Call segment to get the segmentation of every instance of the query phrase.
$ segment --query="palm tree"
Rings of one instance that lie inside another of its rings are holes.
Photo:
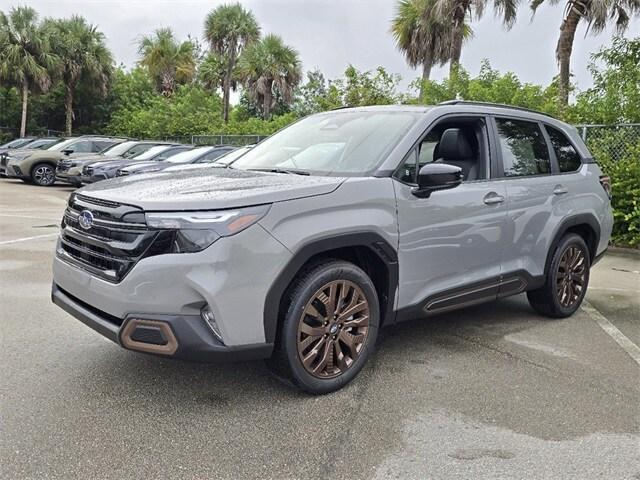
[[[22,97],[22,111],[20,131],[21,138],[25,136],[26,131],[28,100],[30,91],[35,90],[45,91],[51,86],[51,79],[48,70],[55,64],[55,56],[51,54],[48,38],[38,23],[38,17],[36,11],[29,7],[19,7],[11,9],[8,15],[0,11],[0,79],[3,83],[12,84],[20,89]]]
[[[301,64],[298,52],[294,49],[284,44],[283,40],[279,36],[271,34],[266,36],[261,40],[248,46],[239,60],[237,69],[239,77],[243,82],[249,96],[254,101],[262,105],[263,119],[269,119],[277,98],[284,104],[291,104],[294,96],[294,90],[302,78]]]
[[[467,18],[473,18],[480,19],[484,12],[486,6],[487,0],[437,0],[438,4],[437,9],[437,15],[442,23],[451,22],[451,30],[450,77],[457,72],[460,62],[463,42],[468,31]],[[504,25],[508,30],[515,24],[517,8],[520,0],[493,0],[493,7],[497,16],[501,18]]]
[[[395,38],[398,47],[404,54],[410,66],[414,68],[422,66],[422,77],[420,97],[423,96],[424,82],[429,79],[432,65],[443,65],[450,60],[451,52],[451,22],[442,20],[437,14],[437,0],[400,0],[397,6],[397,13],[392,22],[391,31]],[[464,33],[464,39],[470,37],[472,33],[470,27],[465,24]]]
[[[558,62],[560,71],[559,73],[558,102],[561,108],[567,107],[568,103],[570,84],[570,62],[575,35],[580,20],[587,24],[587,32],[591,31],[594,35],[603,32],[609,20],[615,20],[616,30],[620,33],[627,29],[631,17],[640,13],[640,0],[568,0],[565,6],[560,32],[556,48],[556,58]],[[532,0],[531,7],[534,13],[545,0]],[[561,0],[549,0],[549,3],[556,4]]]
[[[244,9],[239,3],[221,5],[208,14],[205,21],[205,37],[209,44],[211,51],[224,60],[224,70],[222,78],[223,102],[223,118],[227,123],[229,115],[230,91],[235,88],[235,82],[234,73],[237,62],[244,48],[260,38],[260,28],[252,12]]]
[[[53,51],[58,57],[57,77],[61,80],[65,88],[65,118],[66,132],[69,136],[72,132],[74,94],[79,82],[84,79],[102,95],[106,95],[113,69],[113,59],[111,53],[106,46],[104,35],[98,31],[96,26],[88,24],[84,18],[79,16],[73,16],[68,19],[47,20],[45,28],[50,32],[51,43]]]
[[[195,74],[196,66],[195,44],[190,40],[179,43],[175,38],[170,28],[159,28],[150,36],[144,36],[140,39],[138,52],[142,57],[139,64],[147,69],[158,90],[162,95],[169,96],[173,94],[177,85],[191,82]]]

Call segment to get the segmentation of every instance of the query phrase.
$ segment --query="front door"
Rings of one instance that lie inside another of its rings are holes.
[[[500,281],[502,253],[507,214],[505,181],[491,180],[490,153],[493,142],[489,140],[487,120],[483,117],[442,121],[431,129],[396,172],[394,184],[397,200],[399,231],[399,257],[400,279],[398,296],[399,320],[439,312],[496,298]],[[431,161],[463,165],[468,176],[461,185],[452,189],[434,192],[427,198],[418,198],[412,194],[420,167]],[[465,145],[458,153],[449,146],[443,150],[440,141],[445,131],[451,128],[460,129]]]

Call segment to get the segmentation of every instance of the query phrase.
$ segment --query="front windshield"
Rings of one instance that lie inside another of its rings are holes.
[[[133,146],[138,142],[132,141],[126,141],[124,142],[115,144],[99,152],[103,155],[114,156],[120,156],[129,150]]]
[[[406,111],[379,111],[336,111],[310,116],[277,133],[256,146],[232,164],[232,168],[267,170],[271,169],[298,170],[319,174],[362,174],[373,170],[396,145],[415,123],[418,118],[418,114]]]
[[[145,160],[150,159],[160,153],[171,147],[167,145],[160,145],[158,146],[154,146],[145,152],[133,157],[134,160]]]
[[[78,140],[77,138],[71,138],[73,139],[68,139],[54,145],[46,149],[48,151],[56,151],[61,152],[61,151],[66,149],[68,146],[72,144]]]
[[[164,162],[178,164],[185,163],[189,163],[195,160],[200,156],[212,149],[214,147],[199,147],[189,151],[180,153],[169,158]]]

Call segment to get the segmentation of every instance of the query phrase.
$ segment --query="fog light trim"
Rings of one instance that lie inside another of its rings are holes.
[[[126,324],[122,330],[121,335],[121,345],[127,349],[150,353],[165,355],[172,355],[177,351],[178,343],[176,338],[169,324],[165,322],[159,321],[140,319],[131,319]],[[167,341],[166,344],[153,344],[134,340],[131,336],[137,327],[143,327],[156,328],[160,330]]]

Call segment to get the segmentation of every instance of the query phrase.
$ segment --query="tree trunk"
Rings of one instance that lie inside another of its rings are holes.
[[[420,100],[423,100],[425,91],[425,82],[429,80],[432,67],[432,62],[430,58],[424,60],[422,66],[423,68],[422,73],[422,77],[420,91]]]
[[[271,115],[271,109],[272,97],[271,88],[269,88],[265,93],[263,100],[263,117],[265,120],[269,120]]]
[[[229,115],[230,91],[231,80],[230,78],[231,72],[227,71],[223,80],[223,119],[225,123],[228,123]]]
[[[469,7],[469,0],[458,3],[453,13],[453,23],[451,47],[450,72],[449,75],[451,78],[457,70],[460,62],[464,33],[464,24],[467,11]]]
[[[66,135],[72,135],[73,111],[73,88],[67,85],[65,93],[65,115]]]
[[[556,55],[559,65],[560,71],[558,100],[561,110],[568,105],[570,84],[570,62],[575,34],[578,24],[581,18],[581,14],[577,9],[575,4],[572,5],[560,28],[560,34],[556,50]]]
[[[20,137],[22,138],[26,136],[27,111],[28,101],[28,97],[29,89],[28,84],[25,80],[22,85],[22,111],[20,133]]]

